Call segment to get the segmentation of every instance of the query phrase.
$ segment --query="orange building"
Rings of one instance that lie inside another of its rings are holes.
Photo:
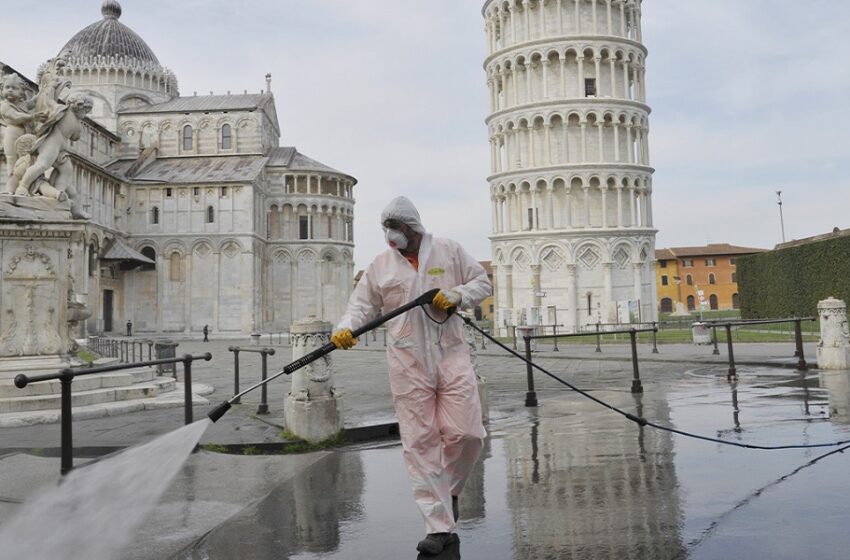
[[[656,276],[659,312],[665,313],[707,310],[724,310],[737,309],[739,305],[738,288],[736,270],[736,259],[740,256],[763,252],[765,249],[743,247],[726,244],[710,244],[706,246],[692,247],[679,247],[656,250]]]
[[[494,313],[494,299],[492,295],[490,295],[481,302],[475,309],[475,316],[476,320],[481,320],[492,321]],[[493,276],[491,261],[479,261],[479,262],[485,270],[492,286]]]

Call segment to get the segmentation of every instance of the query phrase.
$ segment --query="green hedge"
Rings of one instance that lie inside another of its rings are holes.
[[[737,272],[742,314],[743,318],[777,318],[781,317],[817,315],[817,302],[832,296],[850,303],[850,237],[840,237],[738,258],[737,263]]]

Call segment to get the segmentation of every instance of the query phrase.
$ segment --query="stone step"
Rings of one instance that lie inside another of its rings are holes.
[[[152,381],[156,376],[156,370],[152,368],[138,368],[138,369],[81,376],[75,378],[72,385],[74,392],[84,391],[105,388],[113,388],[131,385],[136,383]],[[22,389],[17,388],[11,379],[0,380],[0,399],[7,398],[15,398],[31,396],[57,394],[61,394],[61,382],[57,380],[46,381],[29,384]]]
[[[100,388],[78,391],[74,381],[72,396],[72,407],[78,407],[110,402],[149,398],[176,390],[176,381],[170,377],[157,377],[149,381],[118,387]],[[0,398],[0,414],[30,411],[59,410],[61,406],[61,398],[59,394],[50,393],[19,397],[7,398]]]

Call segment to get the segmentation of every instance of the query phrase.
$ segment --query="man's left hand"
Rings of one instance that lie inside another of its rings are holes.
[[[449,291],[441,290],[433,299],[432,304],[435,308],[445,312],[452,308],[456,308],[461,304],[462,298],[461,294],[456,291]]]

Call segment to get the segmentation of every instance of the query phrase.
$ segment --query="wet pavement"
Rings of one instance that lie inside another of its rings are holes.
[[[737,448],[693,439],[637,425],[541,376],[537,376],[538,408],[524,407],[525,368],[488,350],[478,361],[487,376],[491,420],[484,454],[460,499],[459,548],[440,557],[474,559],[585,559],[846,558],[850,540],[850,490],[845,483],[848,455],[830,448],[765,451]],[[127,549],[124,559],[315,559],[416,558],[415,543],[424,536],[397,442],[386,441],[300,455],[242,456],[201,451],[192,455],[166,495]],[[800,374],[789,368],[741,366],[737,382],[729,383],[722,362],[695,365],[697,354],[661,347],[665,361],[641,362],[644,394],[631,394],[631,364],[615,360],[616,350],[605,348],[608,360],[596,360],[592,349],[573,349],[573,360],[548,353],[535,356],[546,368],[622,410],[683,431],[749,444],[786,445],[850,440],[850,372]],[[364,350],[335,356],[349,423],[392,420],[381,352]],[[81,422],[74,440],[86,444],[142,439],[168,430],[165,410]],[[50,483],[49,464],[58,467],[57,460],[19,454],[0,459],[0,523],[29,492],[11,489],[18,480],[34,485]],[[203,436],[209,444],[276,438],[276,403],[264,422],[252,417],[251,402],[225,416]],[[0,431],[5,446],[58,438],[58,425]],[[751,361],[782,357],[787,345],[753,345]],[[227,398],[227,368],[205,373],[221,387],[211,401]],[[275,403],[283,400],[281,388],[271,390]]]

